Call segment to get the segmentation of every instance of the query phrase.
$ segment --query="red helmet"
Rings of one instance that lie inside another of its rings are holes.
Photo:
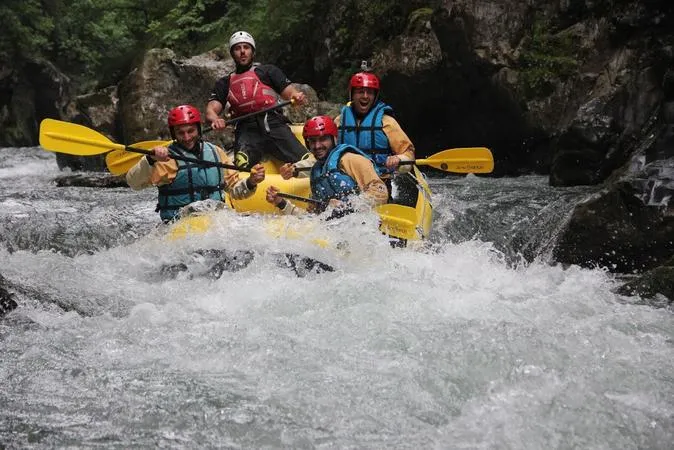
[[[180,105],[170,110],[168,117],[168,124],[170,128],[171,128],[177,125],[190,124],[201,124],[201,117],[200,113],[198,109],[190,105]]]
[[[303,136],[305,140],[310,137],[314,137],[330,135],[336,139],[338,132],[336,125],[329,116],[324,115],[322,116],[315,116],[306,121],[303,130]]]
[[[349,92],[354,88],[358,88],[362,87],[375,89],[376,90],[380,90],[380,82],[378,77],[372,73],[368,72],[360,72],[353,75],[350,80],[349,87]]]

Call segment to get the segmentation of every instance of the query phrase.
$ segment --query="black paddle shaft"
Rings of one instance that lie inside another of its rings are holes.
[[[209,167],[218,167],[235,170],[243,172],[250,172],[250,169],[243,169],[234,165],[215,162],[202,160],[196,158],[192,158],[171,153],[170,157],[176,160],[180,160],[197,164]],[[274,110],[284,107],[292,103],[293,101],[289,100],[277,104],[270,107],[234,118],[225,122],[228,124],[232,124],[248,118],[252,117]],[[125,149],[127,151],[149,155],[154,155],[153,151],[144,149],[136,148],[132,146],[126,146]],[[209,126],[203,129],[202,133],[206,133],[211,131],[212,127]]]
[[[250,172],[250,169],[241,169],[234,165],[210,161],[202,160],[197,158],[193,158],[185,156],[177,155],[173,153],[168,154],[172,159],[185,161],[186,162],[192,162],[201,165],[211,167],[217,167],[236,170],[246,172]],[[154,155],[154,151],[150,150],[135,148],[131,146],[126,146],[125,149],[127,151],[149,155]]]
[[[288,199],[293,200],[320,205],[324,204],[324,203],[318,200],[311,198],[299,196],[293,194],[278,192],[277,196]]]

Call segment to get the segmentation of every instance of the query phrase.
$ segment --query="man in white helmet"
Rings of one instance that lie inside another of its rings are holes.
[[[236,64],[235,71],[218,80],[209,98],[206,111],[206,117],[214,130],[226,128],[225,120],[220,117],[226,103],[230,103],[230,111],[235,117],[269,108],[281,100],[293,100],[295,104],[303,104],[306,100],[304,93],[296,89],[283,72],[275,65],[254,63],[255,42],[252,36],[244,31],[236,31],[229,40],[230,53]],[[248,169],[262,160],[264,154],[272,155],[281,161],[294,163],[308,156],[307,151],[295,137],[289,127],[281,108],[237,122],[235,130],[235,163],[239,168]]]

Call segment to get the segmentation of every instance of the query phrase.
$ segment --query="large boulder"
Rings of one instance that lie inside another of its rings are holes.
[[[661,87],[662,81],[662,71],[651,66],[645,67],[635,60],[636,55],[621,57],[620,76],[615,79],[605,89],[609,91],[603,96],[594,97],[580,107],[570,126],[559,135],[553,146],[553,163],[551,169],[550,184],[558,186],[588,184],[597,184],[607,179],[615,170],[623,165],[643,141],[644,128],[648,127],[664,98]]]
[[[576,206],[569,220],[558,237],[553,252],[554,259],[559,262],[590,267],[603,266],[613,272],[624,273],[643,272],[658,266],[670,258],[674,253],[674,217],[670,216],[664,209],[647,206],[640,199],[636,190],[626,181],[614,185],[583,203]]]
[[[662,306],[674,303],[674,258],[671,258],[662,265],[645,273],[626,283],[619,288],[618,292],[625,295],[639,295],[646,299],[648,303],[657,306]]]
[[[66,105],[63,119],[70,122],[83,125],[99,132],[109,139],[115,141],[119,134],[117,129],[118,95],[117,86],[110,86],[92,93],[77,96]],[[57,153],[57,163],[60,169],[68,168],[74,171],[104,171],[106,167],[104,155],[92,156],[78,156],[61,153]]]
[[[0,317],[1,317],[13,310],[18,306],[14,298],[14,294],[8,290],[8,286],[6,285],[6,281],[2,275],[0,275]]]
[[[219,60],[216,56],[202,55],[186,60],[177,59],[175,53],[168,49],[152,49],[147,52],[142,61],[122,82],[119,87],[120,99],[120,120],[124,142],[131,143],[139,141],[170,138],[166,122],[169,110],[173,107],[182,104],[191,104],[203,111],[208,99],[208,94],[218,78],[233,70],[232,60]]]
[[[10,146],[14,147],[38,145],[39,124],[43,118],[60,118],[64,116],[64,109],[70,99],[71,85],[71,80],[53,64],[45,60],[26,62],[19,66],[4,65],[0,70],[0,146]]]

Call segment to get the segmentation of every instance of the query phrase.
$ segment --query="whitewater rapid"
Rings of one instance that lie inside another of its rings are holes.
[[[423,249],[395,249],[371,227],[358,226],[377,220],[367,215],[351,217],[344,227],[318,226],[316,233],[340,248],[320,248],[310,240],[271,240],[263,220],[223,212],[209,234],[171,242],[157,225],[153,192],[135,193],[127,189],[57,188],[50,180],[59,175],[52,155],[37,149],[0,149],[0,272],[16,290],[19,308],[0,321],[0,442],[10,448],[29,447],[409,448],[670,448],[674,438],[674,323],[671,310],[642,306],[637,298],[615,295],[619,281],[605,270],[553,265],[542,256],[527,264],[508,248],[511,242],[521,242],[531,224],[545,222],[532,208],[549,218],[548,204],[563,204],[571,191],[554,191],[539,177],[510,180],[467,178],[432,180],[437,217],[432,243]],[[199,275],[201,257],[195,251],[206,247],[253,254],[248,266],[213,279]],[[301,254],[329,264],[335,270],[298,275],[278,259],[283,254]],[[189,268],[173,277],[161,277],[162,268],[178,261]],[[487,238],[488,230],[497,229],[500,237]]]

